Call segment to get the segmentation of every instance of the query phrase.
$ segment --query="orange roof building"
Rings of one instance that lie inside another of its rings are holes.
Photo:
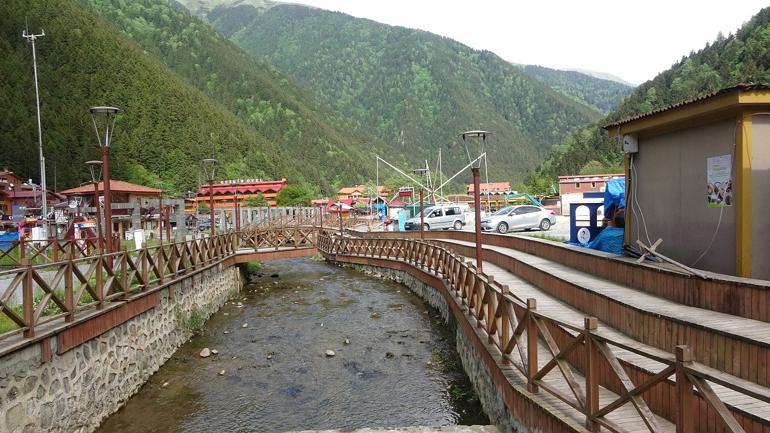
[[[231,180],[226,180],[222,182],[213,184],[213,204],[214,208],[233,208],[237,199],[239,206],[244,206],[244,202],[251,197],[257,197],[261,194],[265,199],[269,206],[277,206],[276,198],[281,189],[287,184],[287,178],[282,178],[278,180],[245,179]],[[198,190],[196,200],[198,204],[203,203],[210,206],[209,185],[204,185]]]
[[[509,182],[492,182],[490,183],[480,183],[480,194],[508,194],[513,193]],[[473,184],[467,184],[467,194],[472,195],[474,192],[474,188]]]
[[[351,187],[345,187],[341,188],[338,192],[338,199],[340,200],[357,199],[366,196],[367,185],[355,185]],[[382,186],[377,186],[377,192],[380,197],[386,197],[387,193],[386,189]]]

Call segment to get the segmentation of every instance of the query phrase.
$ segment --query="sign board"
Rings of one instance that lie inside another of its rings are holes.
[[[732,205],[732,182],[731,178],[732,164],[732,159],[730,154],[707,158],[707,203],[708,207],[719,208]]]

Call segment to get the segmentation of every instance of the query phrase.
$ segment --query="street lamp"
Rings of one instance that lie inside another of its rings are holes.
[[[107,106],[98,106],[89,108],[98,142],[102,152],[103,190],[104,199],[105,237],[106,252],[111,254],[112,248],[111,190],[110,185],[109,158],[110,147],[114,130],[117,114],[120,110],[118,108]]]
[[[460,133],[471,167],[473,179],[474,193],[475,229],[476,253],[476,268],[480,273],[482,270],[481,227],[480,202],[480,162],[482,156],[486,157],[484,151],[484,146],[487,136],[492,134],[489,131],[475,130]],[[478,156],[475,160],[471,158],[471,153],[468,147],[469,142],[476,142],[479,147]]]
[[[210,215],[210,232],[212,237],[216,234],[215,220],[215,216],[213,194],[213,185],[215,178],[215,172],[218,161],[212,158],[202,159],[202,166],[204,173],[204,177],[207,181],[209,185],[209,193]]]
[[[96,160],[90,160],[85,163],[89,170],[92,183],[94,187],[94,195],[93,204],[95,208],[97,225],[96,229],[97,245],[100,251],[103,249],[101,219],[101,214],[99,200],[98,184],[102,173],[102,161]]]
[[[420,239],[423,240],[424,238],[424,208],[423,210],[424,204],[424,188],[420,184],[420,195],[419,193],[420,201]],[[429,170],[426,168],[413,169],[413,173],[421,175],[426,174]]]

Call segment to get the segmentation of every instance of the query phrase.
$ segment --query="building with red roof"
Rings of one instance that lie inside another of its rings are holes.
[[[282,178],[278,180],[245,179],[227,180],[213,184],[213,208],[233,208],[236,201],[236,199],[240,207],[244,205],[245,200],[252,197],[256,198],[261,194],[265,199],[269,206],[277,206],[276,198],[281,189],[287,184],[287,178]],[[203,185],[197,192],[196,200],[198,204],[204,203],[210,206],[209,185]]]

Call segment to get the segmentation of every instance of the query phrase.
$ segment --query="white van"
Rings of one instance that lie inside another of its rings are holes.
[[[452,228],[456,230],[461,230],[465,224],[465,214],[464,209],[461,205],[453,204],[442,204],[424,208],[424,230],[439,229],[447,229]],[[407,220],[404,226],[406,230],[420,230],[420,216],[419,215]]]

